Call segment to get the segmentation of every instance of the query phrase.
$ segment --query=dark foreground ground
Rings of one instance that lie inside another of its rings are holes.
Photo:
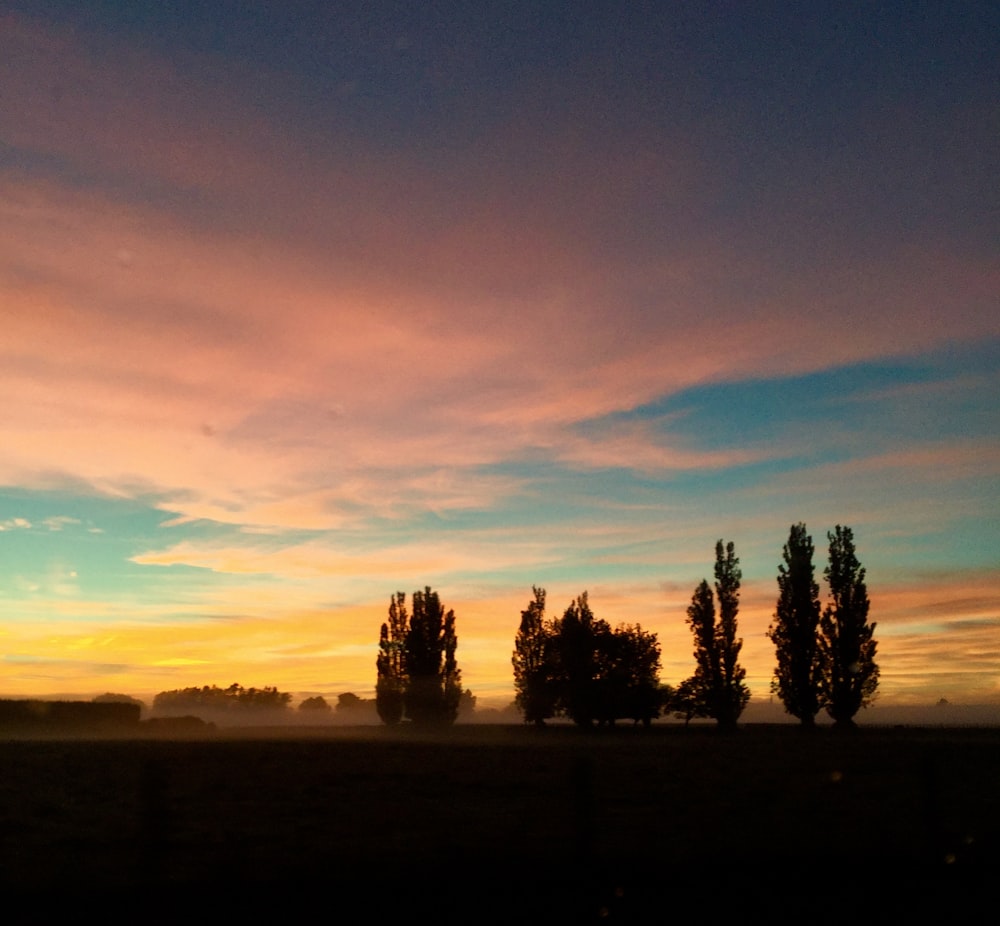
[[[1000,730],[864,729],[846,735],[823,729],[807,734],[793,727],[748,727],[726,737],[709,728],[596,731],[469,726],[436,736],[369,728],[238,732],[188,739],[8,739],[0,742],[0,879],[7,920],[48,922],[66,904],[111,921],[174,918],[196,923],[225,916],[234,922],[341,922],[527,923],[721,921],[734,916],[800,923],[864,923],[912,911],[980,921],[1000,882]]]

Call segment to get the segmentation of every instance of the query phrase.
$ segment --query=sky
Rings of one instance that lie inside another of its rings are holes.
[[[766,702],[776,659],[765,633],[774,611],[777,569],[791,524],[804,521],[814,540],[822,595],[828,530],[848,524],[867,574],[881,673],[879,705],[1000,704],[1000,187],[1000,12],[995,4],[470,2],[388,3],[5,2],[0,8],[0,695],[151,693],[193,685],[275,686],[299,694],[373,693],[378,632],[393,593],[433,587],[456,613],[459,667],[482,707],[511,702],[513,636],[535,585],[547,588],[550,617],[586,589],[596,617],[658,633],[664,682],[677,684],[695,667],[685,613],[695,586],[712,573],[716,540],[733,541],[744,573],[739,624],[752,699]]]

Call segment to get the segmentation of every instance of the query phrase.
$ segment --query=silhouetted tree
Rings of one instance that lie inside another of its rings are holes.
[[[470,689],[466,689],[461,692],[457,713],[459,717],[467,717],[473,715],[476,711],[477,698]]]
[[[820,615],[819,590],[814,578],[813,554],[814,550],[812,539],[807,533],[805,523],[791,526],[789,537],[783,551],[784,565],[779,565],[778,583],[779,591],[775,614],[767,634],[776,647],[777,664],[772,689],[782,702],[786,711],[807,726],[813,726],[822,702],[823,687],[818,635]]]
[[[285,711],[292,698],[291,693],[281,692],[275,687],[253,688],[246,689],[235,683],[224,690],[215,686],[193,687],[162,692],[154,697],[153,710],[161,713],[170,712],[194,713],[200,711],[222,712],[227,711]]]
[[[737,619],[741,573],[732,542],[724,546],[721,539],[716,545],[715,590],[719,603],[719,615],[716,621],[715,596],[705,579],[697,586],[687,611],[687,620],[695,639],[696,672],[692,679],[696,700],[705,706],[707,715],[713,717],[723,729],[733,729],[751,695],[745,684],[745,670],[740,665],[738,659],[743,640],[737,637]]]
[[[300,702],[298,709],[300,712],[317,714],[322,713],[329,713],[332,709],[324,697],[320,696],[315,696],[307,698]]]
[[[427,586],[423,592],[414,592],[412,599],[412,614],[407,615],[404,592],[392,595],[388,621],[381,626],[377,662],[376,707],[383,722],[390,725],[398,723],[405,717],[414,723],[422,725],[452,724],[457,717],[462,696],[461,676],[456,659],[457,641],[454,612],[444,610],[437,593]]]
[[[406,663],[405,659],[408,627],[408,616],[405,604],[405,593],[399,592],[392,596],[388,614],[388,622],[381,624],[379,648],[377,659],[376,706],[380,718],[386,725],[396,725],[402,720],[405,709],[406,679]]]
[[[372,707],[372,700],[361,698],[352,692],[346,692],[338,695],[336,710],[340,712],[358,711]]]
[[[877,643],[872,636],[877,625],[868,623],[869,601],[865,580],[866,573],[856,556],[852,529],[837,525],[834,532],[828,533],[829,547],[829,563],[824,572],[829,586],[830,600],[820,619],[819,649],[821,654],[823,690],[827,711],[838,726],[853,726],[856,711],[869,705],[877,692],[879,668],[875,661]]]
[[[658,687],[657,693],[658,697],[660,712],[665,715],[671,713],[676,696],[676,689],[671,685],[662,682]]]
[[[140,712],[146,712],[146,706],[143,701],[132,696],[125,694],[107,692],[96,696],[92,699],[94,703],[124,703],[136,705],[140,708]]]
[[[292,697],[290,693],[280,692],[276,687],[268,686],[263,688],[256,688],[240,689],[235,693],[236,703],[240,708],[255,710],[272,710],[283,711],[287,709],[291,701]]]
[[[560,676],[560,710],[579,726],[590,726],[597,717],[599,710],[599,693],[597,684],[599,676],[599,658],[598,641],[611,632],[606,622],[595,619],[589,605],[586,591],[568,606],[556,628],[556,638],[561,669]]]
[[[706,716],[714,716],[721,674],[719,663],[715,626],[716,622],[714,595],[711,587],[707,581],[703,579],[696,588],[692,596],[692,600],[687,610],[687,622],[693,634],[695,645],[694,655],[696,663],[695,673],[689,680],[693,697],[703,706]]]
[[[684,719],[687,726],[694,717],[705,717],[709,716],[707,704],[699,697],[699,686],[694,677],[683,680],[675,690],[668,689],[664,696],[665,700],[665,709],[679,719]]]
[[[548,622],[544,618],[545,590],[533,587],[534,597],[522,614],[512,659],[517,696],[514,702],[527,722],[543,725],[546,719],[558,715],[567,716],[580,726],[590,726],[595,722],[613,724],[619,719],[629,718],[647,725],[659,714],[661,701],[659,690],[660,647],[656,635],[643,630],[640,625],[619,625],[614,631],[606,621],[595,619],[585,592],[569,604],[561,619]]]
[[[720,539],[716,545],[715,586],[719,607],[719,622],[717,628],[717,641],[721,659],[722,677],[721,699],[716,717],[722,727],[734,727],[750,698],[750,693],[745,683],[745,670],[738,662],[743,640],[737,637],[737,619],[741,578],[738,559],[734,552],[734,545],[731,541],[724,547]]]
[[[462,692],[460,675],[455,656],[457,645],[454,612],[444,610],[437,593],[426,587],[424,592],[415,592],[412,599],[412,612],[406,639],[405,662],[407,682],[406,691],[406,713],[414,723],[427,725],[450,724],[456,720]]]
[[[598,720],[612,724],[619,719],[628,718],[648,726],[653,718],[659,716],[660,701],[659,686],[660,648],[656,635],[642,630],[640,625],[620,625],[613,631],[603,622],[596,622],[595,647],[597,666],[596,706]]]
[[[558,652],[553,624],[545,622],[545,588],[532,587],[533,597],[527,608],[521,612],[521,621],[515,640],[515,647],[512,659],[516,695],[515,702],[526,723],[541,725],[556,714],[558,693]]]
[[[594,667],[592,687],[593,693],[592,704],[595,718],[599,723],[613,725],[617,719],[628,715],[627,702],[630,670],[628,662],[627,641],[613,631],[605,621],[594,621],[593,648]]]
[[[626,701],[627,711],[626,716],[647,726],[660,715],[659,678],[661,650],[657,635],[643,630],[640,624],[620,626],[615,633],[626,640],[625,648],[630,668]]]

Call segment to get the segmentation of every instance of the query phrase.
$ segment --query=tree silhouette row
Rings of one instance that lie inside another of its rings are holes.
[[[734,543],[718,540],[715,551],[714,584],[703,578],[694,591],[685,616],[693,637],[695,670],[675,688],[659,683],[661,652],[657,635],[630,624],[611,625],[593,615],[586,591],[572,601],[560,617],[546,618],[546,590],[537,586],[521,617],[512,655],[516,701],[526,723],[541,725],[554,717],[565,717],[582,727],[625,719],[648,724],[663,711],[688,720],[697,717],[713,718],[721,729],[734,729],[751,696],[739,658],[743,642],[737,631],[742,574]],[[815,551],[804,524],[792,525],[778,570],[778,598],[768,636],[775,646],[777,665],[772,686],[788,713],[810,726],[824,708],[838,725],[852,726],[857,712],[871,703],[878,686],[879,674],[864,571],[856,557],[852,529],[838,525],[829,535],[829,564],[823,572],[829,586],[830,602],[821,610],[812,559]],[[402,591],[391,597],[388,619],[381,627],[377,668],[376,705],[381,721],[391,726],[407,719],[418,725],[453,724],[462,695],[454,612],[443,609],[437,593],[428,588],[413,595],[410,615]]]
[[[812,559],[815,547],[802,522],[791,527],[778,577],[779,595],[776,611],[767,635],[776,646],[777,666],[772,688],[789,712],[807,726],[815,724],[815,716],[823,707],[839,726],[851,726],[858,711],[870,704],[878,688],[879,668],[875,660],[877,645],[873,636],[876,624],[867,622],[870,606],[865,579],[867,575],[856,556],[852,529],[838,525],[829,535],[829,563],[824,572],[830,591],[830,603],[821,611]]]

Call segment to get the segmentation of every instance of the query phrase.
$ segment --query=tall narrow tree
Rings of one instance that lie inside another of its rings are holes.
[[[405,651],[408,629],[408,618],[405,602],[405,593],[399,592],[392,596],[388,614],[388,622],[381,624],[379,648],[377,659],[376,707],[381,720],[388,725],[398,724],[402,720],[405,709],[405,697],[407,684]]]
[[[775,613],[767,634],[775,646],[777,662],[772,689],[782,702],[786,711],[807,726],[813,726],[822,702],[822,675],[818,636],[820,615],[819,589],[814,577],[813,555],[815,547],[802,522],[791,527],[788,540],[783,549],[784,565],[780,565],[777,580],[779,591]]]
[[[867,622],[870,604],[865,581],[866,573],[856,556],[852,529],[837,525],[834,532],[828,533],[829,547],[829,563],[824,571],[829,587],[830,601],[821,615],[819,645],[822,662],[823,693],[827,710],[837,726],[854,726],[854,715],[872,702],[878,686],[879,668],[875,661],[877,644],[873,636],[876,624]]]
[[[719,621],[716,627],[716,636],[721,672],[721,685],[716,718],[722,728],[734,728],[750,697],[750,693],[745,683],[745,670],[738,662],[743,643],[743,639],[737,637],[737,617],[739,606],[739,596],[742,577],[738,559],[735,555],[733,541],[726,544],[720,539],[716,544],[715,586],[719,607]]]
[[[556,713],[558,660],[553,628],[545,623],[545,609],[546,593],[544,588],[533,587],[533,597],[527,608],[521,612],[521,620],[512,657],[517,705],[523,715],[525,722],[541,725]]]
[[[716,628],[716,637],[722,676],[722,686],[717,718],[721,727],[735,727],[736,723],[750,699],[750,693],[746,685],[746,670],[739,664],[740,652],[743,647],[743,637],[736,637],[737,629],[736,616],[740,608],[740,582],[743,577],[732,540],[723,547],[721,539],[715,546],[715,593],[719,601],[719,622]]]
[[[688,607],[686,620],[693,634],[695,646],[694,653],[696,664],[694,675],[688,680],[691,697],[699,704],[703,716],[715,717],[720,683],[720,671],[715,629],[716,619],[714,594],[707,580],[702,580],[693,593],[691,603]]]
[[[691,682],[694,695],[706,715],[714,718],[722,729],[733,729],[750,697],[750,693],[745,683],[745,669],[738,663],[743,640],[737,637],[739,597],[741,573],[732,541],[725,546],[721,540],[716,545],[715,594],[705,579],[697,586],[687,611],[687,620],[695,639],[696,670]],[[719,601],[719,615],[716,621],[715,596]]]

